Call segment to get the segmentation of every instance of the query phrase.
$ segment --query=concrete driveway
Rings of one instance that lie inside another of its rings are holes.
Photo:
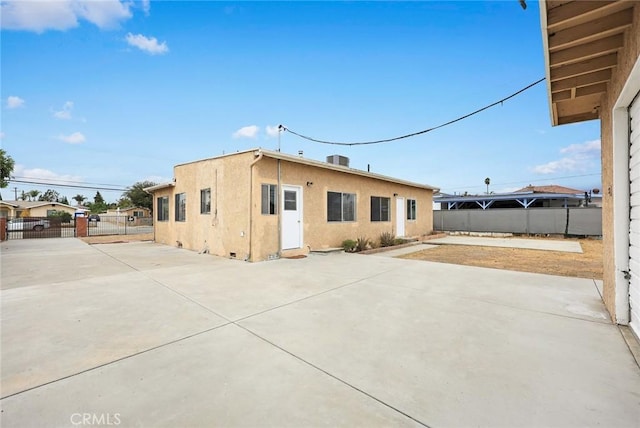
[[[637,427],[640,420],[640,370],[615,325],[610,324],[594,281],[353,254],[313,255],[307,258],[250,264],[150,243],[88,245],[74,238],[2,242],[0,423],[4,427],[47,426],[300,426],[563,427],[608,426]]]

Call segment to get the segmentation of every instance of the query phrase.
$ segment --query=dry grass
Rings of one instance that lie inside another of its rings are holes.
[[[578,241],[583,249],[583,253],[571,253],[551,251],[510,248],[451,245],[444,245],[403,256],[402,258],[473,266],[565,276],[598,279],[603,279],[603,249],[602,240],[592,239],[579,239]]]
[[[119,243],[123,243],[145,241],[149,241],[153,240],[153,233],[147,233],[149,234],[126,235],[115,235],[93,236],[78,238],[89,244],[96,244]]]

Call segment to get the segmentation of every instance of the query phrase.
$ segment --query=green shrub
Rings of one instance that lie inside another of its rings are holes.
[[[70,213],[63,211],[58,211],[54,214],[49,216],[49,217],[54,218],[60,218],[62,224],[63,223],[70,223],[72,219],[72,215]]]
[[[382,247],[386,247],[395,245],[395,236],[390,232],[383,232],[380,236],[380,246]]]
[[[356,244],[355,251],[358,252],[364,251],[368,249],[370,245],[370,242],[368,238],[364,237],[359,237],[357,240]]]
[[[343,248],[345,252],[354,252],[357,244],[357,242],[353,240],[349,239],[342,241],[342,248]]]

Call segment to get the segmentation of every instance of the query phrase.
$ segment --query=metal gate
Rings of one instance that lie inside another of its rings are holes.
[[[22,217],[18,218],[8,218],[6,224],[7,240],[26,239],[54,238],[67,237],[76,237],[75,226],[73,219],[66,223],[63,222],[61,218],[51,217]]]
[[[131,235],[153,233],[153,217],[144,217],[121,215],[107,215],[103,214],[97,215],[89,215],[88,222],[88,236],[113,235]]]

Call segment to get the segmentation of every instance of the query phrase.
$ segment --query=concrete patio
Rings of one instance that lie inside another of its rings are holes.
[[[1,426],[6,427],[43,426],[78,426],[84,420],[122,426],[293,426],[581,427],[590,426],[637,427],[640,420],[640,370],[616,326],[611,323],[601,301],[596,281],[390,258],[337,253],[251,264],[149,243],[88,245],[73,238],[1,242]]]

